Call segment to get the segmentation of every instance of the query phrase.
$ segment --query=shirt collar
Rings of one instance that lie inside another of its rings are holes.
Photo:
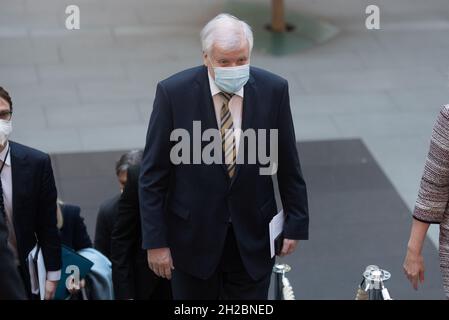
[[[9,148],[9,143],[7,140],[5,148],[0,152],[0,161],[2,161],[4,160]],[[9,166],[11,165],[10,152],[9,152],[5,162],[5,165]]]
[[[221,91],[216,85],[214,80],[208,70],[208,75],[210,87],[210,89],[212,97],[221,92]],[[239,96],[243,98],[244,96],[244,87],[241,88],[241,89],[234,93],[234,94]]]

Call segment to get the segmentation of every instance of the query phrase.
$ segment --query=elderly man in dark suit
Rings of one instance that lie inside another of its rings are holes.
[[[269,222],[277,212],[272,176],[266,174],[265,161],[260,157],[254,162],[249,161],[254,154],[254,146],[260,149],[270,145],[271,173],[276,173],[285,217],[281,255],[291,254],[300,240],[308,239],[308,210],[306,186],[301,172],[289,100],[288,84],[286,80],[267,71],[249,66],[253,40],[251,29],[245,22],[227,14],[221,14],[209,22],[201,32],[204,65],[180,72],[159,83],[149,124],[140,177],[140,202],[143,236],[143,248],[147,249],[149,266],[159,276],[171,279],[174,299],[267,299],[270,277],[274,261],[270,253]],[[188,136],[188,148],[180,148],[173,140]],[[257,144],[250,140],[251,131],[257,138]],[[270,130],[270,137],[259,134]],[[209,153],[214,162],[204,159]],[[213,149],[204,141],[212,141]],[[204,138],[197,142],[198,135]],[[187,154],[190,149],[194,154]]]

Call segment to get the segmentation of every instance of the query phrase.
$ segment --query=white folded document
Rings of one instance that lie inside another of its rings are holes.
[[[30,275],[31,285],[31,289],[32,293],[36,295],[39,294],[41,300],[45,299],[46,270],[43,256],[42,251],[37,244],[30,252],[28,255],[28,267]]]
[[[280,211],[280,212],[273,217],[269,224],[270,245],[270,250],[272,259],[275,255],[275,241],[278,236],[282,233],[284,224],[285,218],[283,210]]]

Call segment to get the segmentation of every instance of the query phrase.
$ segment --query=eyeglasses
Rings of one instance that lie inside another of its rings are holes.
[[[0,119],[3,120],[10,121],[12,116],[12,111],[0,111]]]

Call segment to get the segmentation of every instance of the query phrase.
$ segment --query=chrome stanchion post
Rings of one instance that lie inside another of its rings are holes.
[[[283,289],[283,283],[285,282],[284,277],[285,279],[285,273],[289,272],[291,269],[290,265],[284,264],[278,264],[276,263],[273,268],[273,272],[275,273],[275,279],[274,290],[275,300],[284,300]]]
[[[363,274],[363,279],[360,285],[357,293],[356,300],[392,300],[387,289],[384,285],[384,282],[390,279],[391,275],[388,271],[381,269],[377,266],[373,265],[369,265],[366,269]]]

